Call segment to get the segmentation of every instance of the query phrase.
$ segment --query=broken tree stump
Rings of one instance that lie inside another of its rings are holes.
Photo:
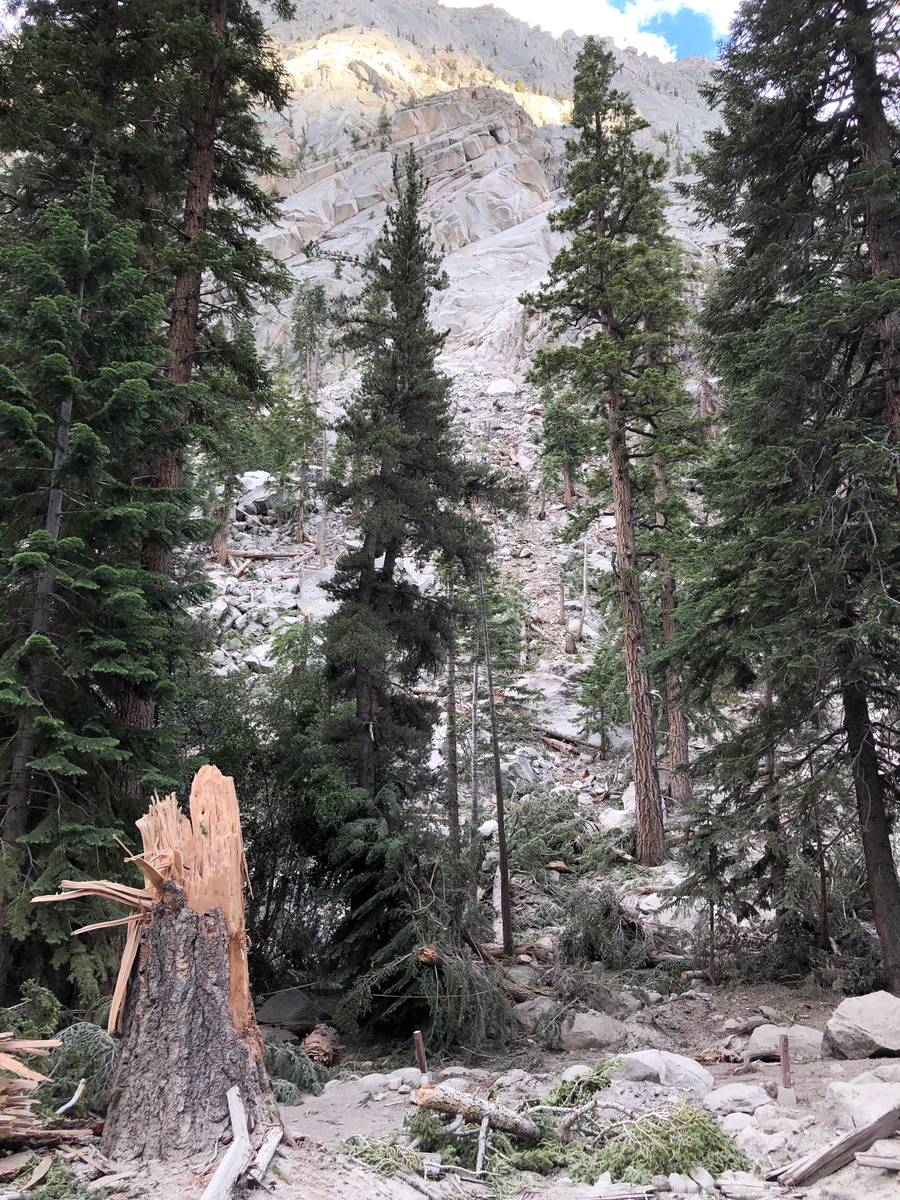
[[[249,987],[243,890],[247,875],[234,782],[209,765],[197,773],[191,789],[188,818],[180,809],[174,795],[153,803],[138,823],[144,851],[130,858],[145,876],[144,890],[101,882],[75,885],[59,896],[39,898],[43,901],[69,899],[78,894],[106,895],[133,908],[110,1023],[115,1028],[123,1012],[123,1036],[117,1059],[101,1146],[104,1153],[117,1161],[180,1160],[209,1151],[230,1132],[228,1092],[239,1089],[255,1144],[280,1120],[268,1078]]]

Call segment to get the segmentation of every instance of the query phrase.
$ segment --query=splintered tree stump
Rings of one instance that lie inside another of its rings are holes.
[[[265,1070],[263,1048],[255,1026],[241,1034],[234,1026],[229,1005],[228,938],[222,914],[218,908],[199,914],[187,906],[184,890],[169,881],[162,885],[162,898],[152,909],[141,939],[137,969],[126,1008],[125,1033],[120,1047],[102,1141],[102,1152],[115,1160],[179,1160],[202,1151],[208,1154],[229,1129],[227,1091],[237,1085],[252,1129],[280,1122]]]
[[[189,816],[182,812],[174,795],[153,803],[137,824],[143,841],[142,853],[129,858],[145,876],[143,889],[105,881],[63,882],[61,895],[35,898],[41,903],[96,895],[126,905],[131,916],[82,928],[76,934],[117,923],[127,925],[125,948],[110,1012],[109,1031],[122,1033],[102,1142],[103,1153],[116,1160],[181,1160],[200,1153],[207,1156],[232,1133],[227,1092],[237,1087],[254,1144],[259,1144],[280,1120],[264,1064],[264,1050],[255,1020],[248,975],[243,889],[247,873],[234,783],[210,765],[200,769],[191,788]]]

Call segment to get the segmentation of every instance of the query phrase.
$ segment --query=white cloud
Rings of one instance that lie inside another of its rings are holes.
[[[581,35],[592,34],[612,37],[618,46],[632,46],[642,52],[668,61],[675,57],[675,48],[660,35],[648,32],[643,27],[657,15],[672,14],[684,9],[708,16],[716,37],[724,37],[740,0],[628,0],[623,10],[606,0],[512,0],[493,0],[496,4],[518,18],[541,27],[558,36],[569,29]],[[486,0],[440,0],[450,7],[478,7]]]

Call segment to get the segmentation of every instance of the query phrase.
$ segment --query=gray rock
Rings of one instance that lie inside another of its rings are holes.
[[[540,995],[513,1006],[513,1015],[526,1032],[534,1033],[540,1024],[551,1019],[558,1010],[558,1003],[550,997]]]
[[[369,1095],[375,1095],[387,1089],[389,1082],[389,1076],[379,1073],[371,1073],[360,1078],[357,1087],[363,1092]]]
[[[851,1059],[900,1054],[900,998],[885,991],[878,991],[866,995],[848,998],[841,1002],[826,1025],[825,1044],[827,1051],[835,1057]]]
[[[390,1085],[402,1085],[419,1088],[422,1084],[422,1073],[418,1067],[404,1067],[392,1071],[389,1076]]]
[[[740,1112],[733,1112],[719,1118],[719,1123],[725,1131],[733,1136],[739,1132],[751,1126],[756,1124],[754,1116],[752,1114]]]
[[[900,1063],[884,1065],[863,1073],[848,1081],[835,1081],[829,1084],[826,1093],[826,1099],[837,1111],[844,1120],[854,1127],[860,1126],[876,1119],[900,1103]]]
[[[577,1014],[561,1029],[560,1036],[562,1048],[567,1051],[616,1049],[624,1043],[626,1035],[625,1027],[617,1020],[603,1013],[590,1011]]]
[[[747,1057],[752,1060],[777,1061],[779,1057],[779,1038],[787,1034],[791,1060],[798,1063],[808,1063],[821,1059],[823,1036],[822,1032],[811,1027],[801,1025],[783,1026],[772,1024],[763,1024],[752,1031],[747,1048]]]
[[[590,1073],[591,1067],[585,1064],[574,1064],[566,1069],[561,1076],[562,1082],[570,1082],[582,1077]]]
[[[644,1049],[639,1051],[621,1055],[612,1073],[614,1079],[655,1082],[665,1086],[676,1087],[702,1097],[714,1087],[714,1077],[707,1069],[689,1057],[665,1050]]]
[[[527,963],[516,963],[506,969],[505,973],[507,977],[516,983],[526,987],[530,987],[536,983],[538,978],[539,973],[534,966]]]
[[[757,1108],[770,1102],[770,1097],[763,1087],[757,1084],[735,1082],[712,1090],[704,1098],[703,1103],[705,1108],[718,1115],[740,1112],[751,1113]]]
[[[699,1185],[691,1178],[687,1175],[673,1172],[668,1175],[669,1190],[677,1195],[695,1194],[699,1193],[700,1189]]]
[[[692,1167],[689,1173],[690,1177],[699,1185],[701,1189],[712,1191],[715,1187],[715,1180],[711,1173],[704,1167],[698,1164]]]
[[[308,988],[288,988],[270,995],[257,1011],[257,1019],[260,1023],[279,1026],[295,1032],[310,1032],[317,1023],[330,1021],[341,995],[340,990],[327,991]]]

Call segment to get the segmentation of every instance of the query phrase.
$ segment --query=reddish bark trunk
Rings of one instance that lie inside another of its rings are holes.
[[[844,716],[869,893],[883,958],[885,974],[890,990],[900,995],[900,884],[892,851],[891,827],[887,812],[884,783],[881,775],[865,690],[860,682],[845,682],[842,686]]]
[[[670,793],[673,804],[678,808],[683,808],[691,801],[692,789],[689,773],[689,743],[687,722],[681,702],[682,688],[680,674],[671,663],[667,666],[665,675],[668,740],[668,763],[671,775]],[[670,563],[665,554],[660,554],[657,564],[659,579],[659,597],[663,643],[667,648],[671,648],[676,630],[676,587]],[[668,477],[664,456],[659,452],[655,452],[652,461],[655,479],[656,527],[662,529],[667,525],[665,512],[669,496]]]
[[[206,95],[198,111],[192,134],[193,150],[188,171],[185,202],[180,234],[182,250],[190,261],[190,253],[203,233],[209,210],[214,169],[217,130],[223,104],[224,86],[222,63],[219,53],[213,53],[205,73]],[[199,316],[202,271],[191,264],[176,277],[170,311],[169,351],[165,374],[172,383],[181,384],[190,382],[195,357]],[[183,462],[180,452],[169,451],[150,465],[151,485],[161,489],[176,489],[183,484]],[[172,568],[172,548],[164,538],[153,538],[144,547],[144,564],[148,572],[168,577]],[[126,708],[132,716],[135,727],[145,731],[155,724],[155,704],[152,699],[136,695],[129,698]],[[224,37],[230,0],[211,0],[207,16],[217,37]]]
[[[636,547],[632,485],[620,397],[611,390],[607,403],[609,448],[616,532],[619,600],[623,624],[623,644],[630,705],[636,799],[637,860],[644,865],[657,865],[665,859],[663,811],[655,750],[650,684],[644,664],[645,640]]]

